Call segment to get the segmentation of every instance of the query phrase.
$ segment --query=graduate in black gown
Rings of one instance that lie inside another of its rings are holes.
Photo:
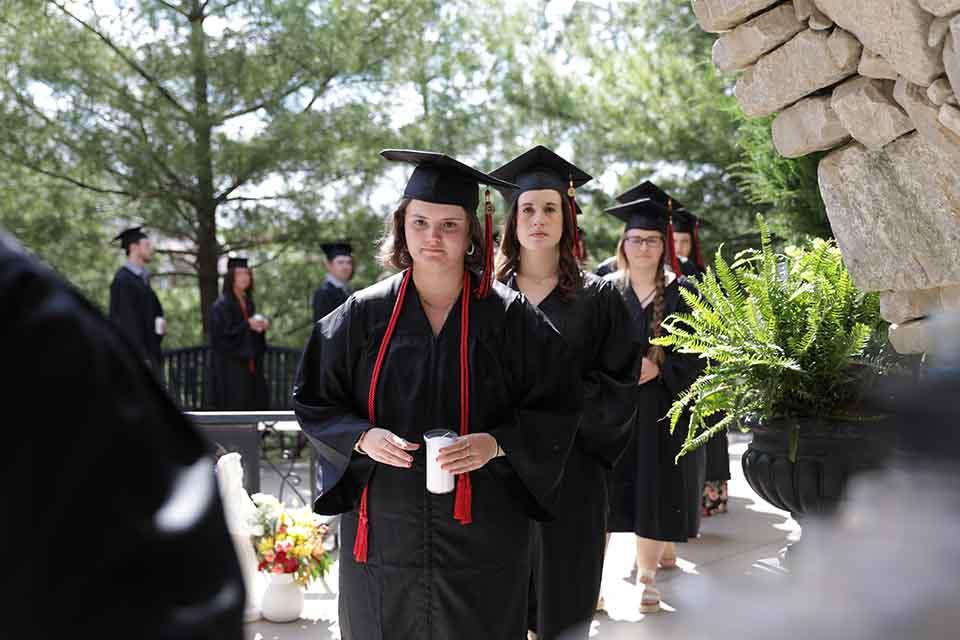
[[[146,266],[152,260],[153,254],[152,242],[139,226],[122,231],[114,240],[119,242],[127,257],[126,263],[116,272],[110,288],[109,317],[128,341],[140,359],[148,363],[155,373],[160,373],[162,362],[161,342],[166,332],[166,325],[163,309],[159,300],[149,283],[149,275]]]
[[[680,295],[681,287],[695,293],[695,285],[683,276],[675,276],[679,271],[672,245],[672,230],[667,209],[654,200],[644,198],[606,210],[625,223],[625,233],[618,246],[619,272],[608,277],[620,290],[629,308],[638,337],[645,344],[636,396],[638,409],[634,440],[614,471],[611,492],[610,531],[631,532],[637,535],[638,578],[643,588],[640,607],[642,613],[657,612],[660,607],[660,595],[656,585],[656,573],[667,543],[685,542],[696,535],[699,525],[699,498],[702,485],[702,454],[692,453],[675,463],[686,433],[686,422],[682,421],[673,434],[669,433],[669,422],[665,417],[672,403],[702,372],[703,366],[696,356],[681,354],[648,343],[650,339],[663,334],[662,321],[674,312],[690,312]],[[672,264],[672,270],[665,269],[665,262]]]
[[[683,275],[695,282],[694,278],[700,274],[697,263],[692,263],[676,251],[678,228],[689,230],[685,225],[687,221],[687,209],[670,194],[651,181],[647,180],[614,197],[621,205],[642,198],[649,198],[666,209],[670,217],[674,241],[672,245],[676,262],[680,269],[675,275]],[[681,461],[690,494],[688,502],[693,529],[690,537],[696,537],[699,533],[702,512],[701,503],[705,483],[706,451],[704,450],[684,457]],[[675,542],[667,542],[660,560],[660,569],[676,569],[677,551]],[[665,266],[669,270],[673,270],[672,257]]]
[[[207,442],[175,406],[139,354],[134,354],[103,315],[50,269],[31,257],[0,229],[0,341],[6,372],[4,387],[5,462],[0,467],[0,483],[7,512],[4,539],[8,552],[1,580],[6,614],[0,624],[0,638],[199,638],[240,640],[243,636],[242,615],[245,598],[242,578],[223,512]]]
[[[701,501],[701,515],[707,517],[727,512],[728,492],[727,484],[730,478],[729,445],[727,433],[724,431],[712,437],[704,446],[706,459],[705,480]],[[675,246],[683,275],[698,281],[706,271],[699,236],[700,218],[681,205],[673,214]],[[718,421],[723,416],[714,416],[710,422]]]
[[[582,239],[575,218],[574,190],[590,181],[592,177],[545,147],[536,146],[490,174],[517,184],[520,189],[503,192],[509,205],[496,277],[521,293],[544,313],[565,339],[574,356],[569,366],[580,373],[584,386],[584,415],[560,485],[557,519],[535,525],[530,627],[540,639],[587,638],[599,595],[602,574],[608,506],[607,475],[629,442],[636,409],[635,396],[641,345],[634,338],[631,319],[620,294],[612,283],[580,270],[578,240]]]
[[[215,302],[212,308],[210,324],[212,406],[218,410],[244,411],[269,410],[269,398],[263,366],[263,359],[266,347],[266,333],[269,328],[269,321],[257,312],[253,297],[254,287],[253,274],[245,258],[229,258],[221,296]]]
[[[346,301],[350,293],[348,282],[352,279],[354,268],[351,245],[347,242],[337,242],[320,245],[325,254],[325,264],[327,271],[324,283],[315,291],[312,299],[313,321],[316,322],[334,310]]]
[[[339,623],[345,640],[392,639],[516,639],[525,635],[532,520],[553,517],[561,473],[577,429],[582,404],[580,378],[570,365],[564,342],[543,317],[516,292],[492,280],[492,205],[488,206],[486,235],[477,221],[478,183],[512,187],[440,153],[388,150],[381,153],[386,159],[416,164],[394,215],[380,257],[401,272],[353,295],[342,306],[316,324],[304,352],[294,388],[294,410],[317,452],[319,496],[314,506],[320,514],[342,514]],[[423,434],[439,427],[461,434],[456,443],[443,449],[437,461],[456,476],[456,490],[445,495],[426,492]]]

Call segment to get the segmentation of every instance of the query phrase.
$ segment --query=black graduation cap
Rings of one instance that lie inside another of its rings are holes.
[[[114,242],[119,241],[122,249],[126,250],[130,245],[135,243],[140,240],[149,237],[142,230],[142,226],[138,226],[123,230],[118,235],[113,238]]]
[[[648,197],[644,197],[609,208],[604,211],[625,222],[625,231],[636,229],[658,231],[664,234],[665,250],[664,259],[671,267],[676,275],[681,275],[680,265],[676,255],[673,236],[673,227],[670,221],[671,217],[666,206],[655,200]]]
[[[592,180],[591,176],[543,145],[537,145],[491,172],[491,176],[516,183],[518,188],[514,190],[500,190],[507,200],[512,202],[520,193],[531,190],[552,189],[559,191],[561,195],[574,196],[568,191],[571,187],[575,190]]]
[[[338,242],[334,242],[321,244],[322,249],[326,255],[327,259],[331,261],[340,256],[352,256],[352,247],[350,243],[345,241]]]
[[[468,212],[475,213],[479,203],[479,184],[485,184],[498,189],[515,189],[517,185],[495,178],[442,153],[417,150],[387,149],[380,152],[382,157],[390,161],[411,163],[416,166],[406,185],[403,196],[432,203],[458,205],[464,207]]]
[[[649,198],[661,204],[665,207],[669,205],[672,211],[676,211],[685,210],[685,207],[669,194],[656,185],[648,180],[630,188],[614,198],[621,203],[627,203],[635,201],[642,198]]]
[[[688,233],[692,234],[699,221],[698,217],[685,209],[673,210],[672,219],[675,233]]]
[[[248,259],[244,257],[229,257],[227,263],[227,269],[248,268]]]
[[[648,197],[641,198],[608,208],[604,211],[625,222],[625,231],[633,229],[653,230],[666,234],[668,225],[668,212],[666,207],[655,200]]]

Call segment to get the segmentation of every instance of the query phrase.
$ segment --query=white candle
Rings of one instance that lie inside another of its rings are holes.
[[[453,432],[446,429],[436,429],[426,432],[423,437],[426,445],[426,483],[428,491],[435,494],[444,494],[452,492],[455,487],[455,478],[453,474],[443,470],[437,460],[440,450],[456,442],[458,436]]]

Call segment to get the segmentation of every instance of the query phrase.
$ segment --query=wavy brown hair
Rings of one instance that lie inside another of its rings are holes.
[[[563,230],[559,245],[559,267],[558,288],[562,298],[568,298],[583,287],[583,276],[573,251],[574,224],[572,220],[569,199],[560,193],[563,219]],[[496,279],[505,283],[512,274],[520,271],[520,261],[521,247],[517,234],[517,218],[519,197],[516,197],[508,212],[497,258]]]
[[[411,267],[413,262],[406,243],[404,227],[407,208],[412,199],[404,198],[400,202],[392,215],[387,220],[384,235],[381,240],[378,256],[378,261],[384,266],[399,271]],[[468,220],[470,237],[474,250],[473,254],[465,255],[465,269],[478,273],[483,271],[484,253],[483,233],[477,216],[463,209]]]
[[[664,257],[667,251],[663,234],[660,235],[663,239],[661,260],[659,260],[655,280],[656,291],[653,302],[654,308],[652,327],[652,337],[661,337],[663,333],[662,324],[665,318],[665,264]],[[629,271],[629,262],[625,252],[626,233],[624,233],[617,246],[617,265],[622,287],[632,287]],[[659,367],[663,366],[666,354],[663,347],[656,345],[649,345],[647,356]]]

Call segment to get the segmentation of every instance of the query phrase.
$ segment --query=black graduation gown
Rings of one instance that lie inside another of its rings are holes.
[[[491,432],[506,454],[471,474],[473,523],[464,527],[453,519],[454,493],[436,496],[425,491],[424,446],[415,452],[412,470],[380,465],[352,450],[361,433],[368,429],[367,397],[375,359],[397,296],[402,273],[352,295],[345,304],[315,325],[299,367],[293,398],[297,418],[318,452],[319,514],[342,513],[339,618],[344,640],[405,639],[516,639],[524,635],[530,567],[531,518],[551,518],[562,468],[574,440],[581,406],[580,380],[570,363],[563,340],[522,297],[497,282],[488,298],[471,300],[469,341],[470,385],[470,432]],[[459,359],[461,303],[456,302],[438,336],[434,336],[412,281],[381,372],[376,401],[376,423],[421,446],[423,433],[436,427],[459,429]],[[360,495],[369,481],[368,563],[356,563],[351,552],[356,538]]]
[[[700,498],[704,482],[705,455],[702,448],[683,457],[678,465],[673,463],[687,432],[688,419],[681,420],[673,434],[669,434],[669,422],[665,417],[674,399],[694,381],[703,370],[703,363],[694,355],[677,353],[668,349],[665,362],[657,379],[636,387],[637,417],[633,440],[612,473],[610,531],[632,532],[641,537],[672,542],[684,542],[698,534],[700,521]],[[648,349],[653,317],[653,303],[643,308],[629,283],[619,276],[610,277],[616,283],[627,304],[640,340]],[[679,295],[680,286],[695,292],[695,284],[681,276],[665,288],[665,318],[676,312],[689,312],[689,308]]]
[[[121,267],[116,273],[110,287],[109,317],[134,348],[137,355],[140,359],[149,363],[155,372],[159,372],[162,364],[161,336],[156,333],[156,318],[164,315],[161,303],[150,285],[126,267]]]
[[[594,273],[600,277],[604,277],[616,271],[617,269],[617,263],[616,256],[611,256],[600,263]]]
[[[640,345],[634,338],[631,319],[621,296],[612,283],[590,274],[584,274],[584,288],[565,299],[556,288],[538,306],[560,332],[571,350],[584,384],[584,415],[560,485],[557,518],[551,522],[537,523],[534,528],[534,553],[529,627],[545,640],[556,638],[587,638],[599,595],[603,564],[608,506],[607,473],[622,454],[630,438],[636,410],[634,397],[638,376]],[[510,278],[509,285],[518,290],[515,278]]]
[[[269,409],[269,400],[263,365],[266,343],[265,334],[253,331],[245,319],[238,300],[234,295],[221,295],[212,306],[210,328],[211,354],[211,401],[214,408],[219,410],[248,411]],[[252,296],[247,296],[248,317],[252,317],[256,312]],[[254,371],[250,370],[250,360],[254,362]]]
[[[348,297],[346,291],[328,280],[315,290],[312,301],[313,315],[313,321],[316,322],[323,318],[346,301]]]
[[[706,460],[705,479],[711,481],[722,481],[729,480],[731,476],[729,462],[729,443],[727,433],[724,431],[714,436],[704,445]],[[681,270],[685,276],[699,280],[704,274],[693,260],[681,261]],[[720,420],[722,416],[717,416],[712,419],[713,423]]]
[[[0,582],[8,614],[0,624],[1,637],[210,638],[241,639],[244,586],[225,522],[207,443],[171,401],[143,361],[101,313],[54,274],[0,233],[0,346],[6,372],[4,388],[5,461],[0,467],[0,485],[7,514],[2,539],[6,549],[21,549],[7,554]],[[55,612],[40,611],[41,602],[55,603]],[[22,550],[25,535],[31,551]]]

